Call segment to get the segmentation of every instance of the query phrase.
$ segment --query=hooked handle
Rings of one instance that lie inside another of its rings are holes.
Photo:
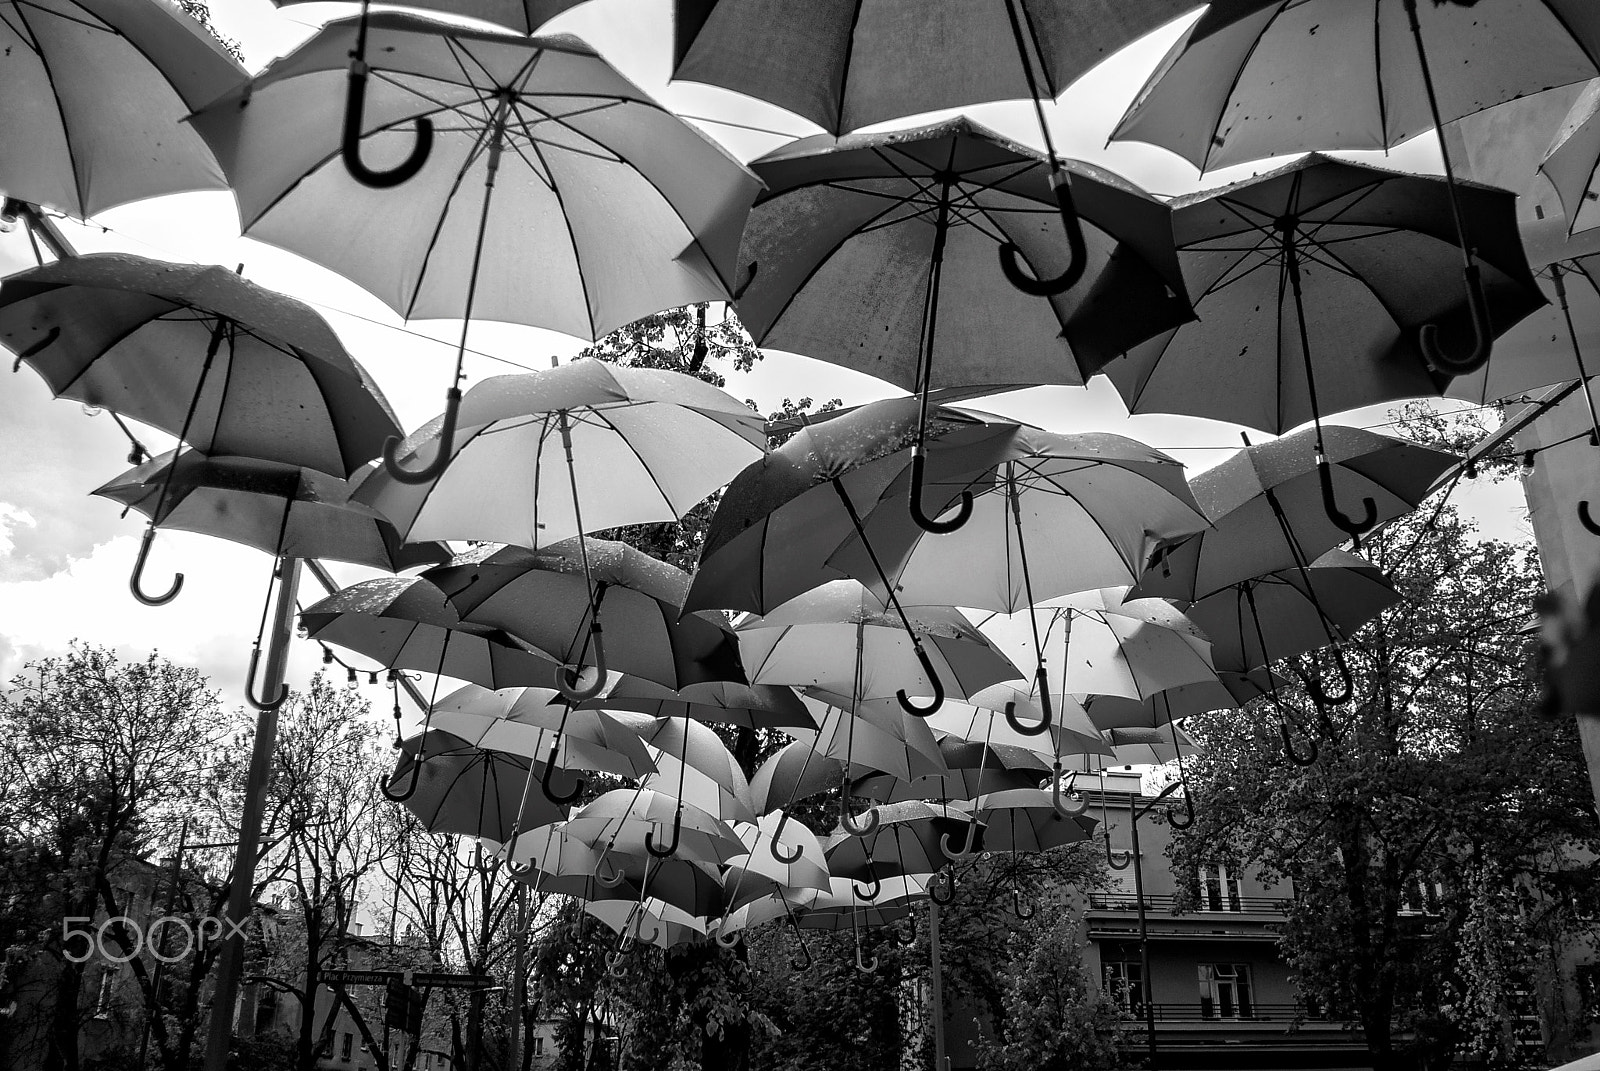
[[[182,590],[185,578],[183,572],[176,573],[170,588],[163,594],[156,596],[149,595],[142,590],[142,576],[155,534],[155,527],[153,521],[145,532],[129,582],[130,591],[139,602],[147,606],[160,606],[171,602]]]
[[[400,792],[393,791],[389,778],[380,779],[379,788],[383,795],[392,802],[403,803],[414,796],[419,786],[420,771],[422,763],[422,756],[419,749],[419,753],[413,760],[410,782],[406,789]]]
[[[434,138],[433,124],[427,116],[415,118],[416,140],[407,159],[390,170],[380,171],[369,167],[361,160],[361,144],[365,99],[369,69],[362,58],[352,54],[341,143],[341,156],[348,172],[357,181],[372,189],[388,189],[401,185],[416,176],[425,164],[431,152]]]
[[[1054,720],[1046,666],[1040,665],[1037,671],[1036,678],[1040,699],[1042,718],[1036,725],[1028,726],[1017,719],[1015,711],[1017,704],[1013,701],[1006,704],[1004,712],[1007,723],[1018,734],[1027,737],[1039,736],[1048,731]]]
[[[869,903],[875,901],[881,893],[882,889],[881,881],[875,872],[869,872],[869,884],[864,888],[859,882],[852,882],[853,892],[858,899]]]
[[[593,664],[596,674],[594,682],[586,687],[579,687],[580,675],[578,670],[564,666],[557,671],[557,686],[562,695],[573,702],[582,702],[595,697],[604,688],[608,674],[601,626],[597,618],[590,627],[593,655]]]
[[[1020,894],[1020,888],[1014,884],[1012,889],[1013,907],[1014,915],[1021,921],[1027,921],[1034,917],[1038,911],[1037,905],[1033,905],[1024,911]]]
[[[927,886],[927,892],[931,900],[942,906],[950,905],[955,898],[955,877],[952,870],[946,868],[934,876]]]
[[[975,817],[967,826],[965,840],[960,850],[952,850],[950,836],[947,832],[940,835],[940,849],[947,859],[954,861],[963,861],[975,855],[975,844],[978,831],[978,823]]]
[[[680,840],[682,823],[682,809],[681,804],[676,811],[671,830],[671,839],[665,847],[658,847],[655,841],[655,830],[651,829],[646,835],[645,845],[647,850],[652,857],[663,859],[667,858],[675,854]]]
[[[596,864],[594,877],[599,884],[607,888],[614,888],[622,883],[625,877],[624,871],[614,866],[604,854]],[[610,867],[613,871],[609,876],[603,871],[605,867]]]
[[[401,483],[409,485],[420,485],[437,479],[451,461],[461,397],[459,387],[452,386],[447,392],[447,399],[439,434],[437,453],[432,462],[419,470],[410,470],[401,466],[397,458],[397,451],[402,442],[401,438],[392,435],[386,440],[383,450],[384,469],[390,477]]]
[[[1062,817],[1072,817],[1083,814],[1089,806],[1088,798],[1080,795],[1070,803],[1063,801],[1060,782],[1062,771],[1062,766],[1059,760],[1055,762],[1052,780],[1052,805],[1056,813]]]
[[[289,690],[286,684],[280,683],[278,696],[273,700],[264,702],[256,697],[255,690],[255,680],[261,653],[259,645],[252,650],[249,662],[245,687],[245,697],[248,704],[254,709],[261,712],[270,712],[278,709],[288,697]]]
[[[1583,527],[1593,535],[1600,536],[1600,526],[1595,523],[1590,511],[1590,504],[1588,500],[1581,500],[1578,504],[1578,517]]]
[[[876,807],[872,807],[862,814],[858,820],[842,807],[840,818],[840,826],[847,832],[856,837],[866,837],[878,828],[881,819]]]
[[[1298,767],[1308,767],[1316,764],[1319,754],[1319,750],[1315,740],[1307,738],[1311,753],[1304,756],[1296,751],[1291,733],[1287,722],[1280,722],[1280,733],[1283,753],[1292,764]]]
[[[933,697],[927,706],[920,706],[913,702],[904,688],[897,690],[896,697],[900,705],[907,713],[920,718],[930,717],[942,707],[945,697],[945,691],[942,682],[920,640],[913,639],[914,652],[931,684],[933,691]]]
[[[1341,680],[1340,686],[1332,692],[1325,689],[1318,677],[1308,677],[1306,681],[1307,691],[1319,702],[1325,704],[1338,704],[1349,700],[1353,693],[1353,676],[1344,651],[1336,644],[1332,647],[1336,670]]]
[[[1031,276],[1022,269],[1019,247],[1008,241],[999,246],[1000,269],[1009,283],[1021,292],[1038,297],[1047,297],[1062,294],[1081,280],[1087,265],[1087,251],[1080,218],[1076,211],[1071,197],[1069,176],[1065,168],[1057,167],[1052,170],[1050,179],[1061,220],[1065,229],[1069,250],[1069,264],[1062,274],[1052,279],[1039,279]]]
[[[719,946],[726,949],[732,949],[738,942],[740,938],[738,929],[719,929],[714,939]]]
[[[792,969],[799,972],[810,971],[814,961],[797,923],[791,922],[793,926],[796,943],[800,953],[800,958],[791,958],[790,963]]]
[[[1184,817],[1180,818],[1176,809],[1169,810],[1166,815],[1168,824],[1174,829],[1183,830],[1190,828],[1194,823],[1196,816],[1193,800],[1186,789],[1183,799],[1184,807]]]
[[[1475,261],[1471,261],[1462,269],[1474,334],[1474,347],[1464,356],[1459,358],[1445,354],[1438,346],[1437,325],[1430,323],[1422,325],[1419,330],[1419,347],[1429,368],[1434,371],[1453,376],[1461,376],[1477,371],[1489,360],[1492,350],[1492,333],[1479,267]]]
[[[1317,469],[1325,513],[1333,524],[1352,537],[1356,550],[1360,550],[1360,536],[1375,526],[1377,519],[1377,507],[1373,497],[1364,497],[1362,501],[1363,516],[1360,520],[1353,519],[1341,510],[1335,496],[1330,466],[1326,458],[1318,457]]]
[[[564,806],[571,803],[581,795],[586,785],[585,778],[575,777],[572,789],[564,793],[558,792],[553,785],[553,780],[559,746],[559,741],[554,741],[551,746],[545,770],[541,778],[541,788],[544,795],[550,802],[558,806]]]
[[[799,860],[803,851],[802,846],[798,844],[794,846],[791,854],[785,854],[779,839],[790,818],[785,812],[780,818],[779,824],[774,831],[769,848],[769,852],[776,861],[785,864],[791,864]]]
[[[909,507],[912,518],[919,527],[932,534],[947,534],[962,528],[970,518],[973,510],[973,494],[964,489],[960,495],[960,506],[956,516],[947,521],[941,521],[928,516],[924,511],[922,505],[925,475],[926,460],[919,448],[913,451],[911,463],[911,484],[909,496]]]

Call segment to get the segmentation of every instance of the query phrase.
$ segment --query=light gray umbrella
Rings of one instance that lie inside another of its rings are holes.
[[[149,0],[4,0],[0,5],[0,97],[6,103],[0,114],[0,191],[27,202],[51,206],[81,218],[128,201],[185,191],[227,188],[228,183],[210,148],[183,120],[188,113],[242,84],[248,75],[219,41],[177,5]]]

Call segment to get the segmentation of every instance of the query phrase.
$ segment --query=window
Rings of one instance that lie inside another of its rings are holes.
[[[258,987],[254,1020],[255,1025],[254,1029],[257,1034],[268,1032],[275,1021],[278,1007],[278,992],[269,985],[262,985]]]
[[[1242,889],[1240,876],[1229,872],[1228,868],[1219,864],[1213,867],[1201,867],[1198,872],[1199,886],[1199,906],[1201,911],[1225,911],[1238,912],[1242,910]]]
[[[545,1054],[545,1038],[542,1036],[534,1036],[531,1040],[531,1055],[536,1058],[542,1058]]]
[[[1253,1015],[1249,969],[1248,964],[1232,963],[1198,964],[1201,1014],[1203,1018],[1249,1018]]]
[[[1443,897],[1442,883],[1418,878],[1406,883],[1401,890],[1400,912],[1404,914],[1438,914]]]
[[[348,1062],[351,1060],[353,1051],[354,1033],[346,1032],[341,1034],[340,1062]]]
[[[1109,998],[1128,1016],[1143,1015],[1143,996],[1144,992],[1142,966],[1139,961],[1110,961],[1102,963],[1103,986]]]

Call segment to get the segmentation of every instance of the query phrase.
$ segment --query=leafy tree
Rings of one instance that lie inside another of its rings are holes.
[[[1376,1067],[1419,1061],[1442,1068],[1457,1054],[1500,1064],[1515,1061],[1503,1024],[1512,993],[1526,988],[1594,913],[1596,820],[1572,720],[1540,716],[1531,642],[1523,633],[1542,583],[1531,547],[1484,539],[1447,502],[1437,500],[1363,540],[1363,554],[1387,573],[1402,600],[1343,645],[1355,680],[1350,700],[1331,704],[1304,686],[1311,679],[1336,688],[1328,658],[1306,655],[1277,665],[1293,683],[1242,710],[1203,715],[1190,723],[1207,748],[1188,771],[1200,818],[1170,849],[1176,870],[1186,872],[1215,861],[1260,866],[1269,877],[1292,878],[1296,892],[1282,944],[1303,995],[1360,1024]],[[1413,411],[1402,423],[1416,438],[1445,443],[1476,437],[1470,426]],[[1319,758],[1306,768],[1286,762],[1278,735],[1282,720],[1315,730]]]
[[[41,1049],[44,1071],[75,1071],[81,1065],[77,1038],[83,1019],[94,1011],[85,1001],[85,963],[73,961],[82,939],[63,940],[64,919],[121,916],[127,907],[112,882],[118,865],[175,834],[178,817],[195,797],[216,789],[220,772],[208,763],[234,725],[199,672],[151,655],[142,661],[125,663],[110,649],[74,643],[66,654],[30,662],[0,698],[0,845],[7,865],[0,869],[0,926],[6,938],[8,971],[43,971],[51,980],[36,1007],[45,1020],[10,1024],[16,1037]],[[181,1040],[169,1039],[164,1016],[150,1016],[154,1040],[170,1066],[185,1055]],[[148,1007],[157,1004],[147,964],[136,957],[128,963]],[[134,943],[119,924],[106,932],[126,949]]]

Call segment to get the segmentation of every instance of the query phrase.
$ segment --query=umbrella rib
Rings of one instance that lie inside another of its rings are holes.
[[[437,247],[450,211],[451,204],[461,189],[466,175],[486,149],[488,139],[493,131],[487,126],[477,132],[474,143],[457,172],[445,197],[421,261],[415,282],[412,287],[410,299],[406,305],[404,318],[409,319],[424,287],[434,252]],[[486,179],[484,194],[488,197],[488,185]]]
[[[662,502],[670,512],[677,516],[676,507],[657,478],[650,464],[629,439],[626,434],[602,413],[596,411],[595,415],[605,429],[615,433],[637,460],[649,478]]]
[[[68,119],[61,95],[57,88],[56,76],[52,65],[45,55],[42,47],[36,46],[34,51],[45,74],[61,127],[62,142],[66,150],[72,173],[74,193],[80,209],[86,207],[86,193],[72,137],[69,131]],[[16,11],[17,17],[28,30],[31,37],[37,42],[37,36],[28,20],[27,15],[18,7]]]

